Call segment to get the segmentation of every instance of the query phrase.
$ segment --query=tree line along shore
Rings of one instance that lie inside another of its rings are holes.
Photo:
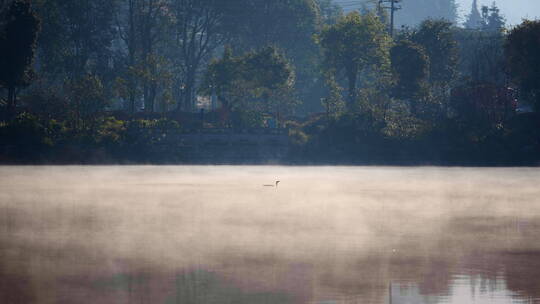
[[[390,30],[391,18],[384,6],[367,4],[349,13],[332,0],[265,1],[261,0],[98,0],[73,3],[60,0],[0,0],[0,164],[75,163],[237,163],[350,164],[537,165],[540,156],[540,21],[526,20],[511,29],[506,26],[503,14],[496,5],[477,7],[475,2],[463,24],[457,24],[454,0],[438,0],[446,11],[437,13],[441,18],[430,18]],[[403,6],[407,18],[413,18],[407,6]],[[409,6],[423,2],[411,0]]]

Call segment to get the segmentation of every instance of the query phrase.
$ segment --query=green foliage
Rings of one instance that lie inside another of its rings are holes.
[[[377,87],[369,87],[361,90],[357,97],[358,112],[370,113],[377,121],[383,121],[387,111],[391,105],[392,101],[386,89]]]
[[[292,145],[296,147],[302,147],[306,145],[309,141],[309,137],[306,133],[301,130],[297,129],[290,129],[289,133],[289,137]]]
[[[222,59],[212,62],[209,67],[205,79],[202,92],[208,94],[216,94],[225,108],[234,111],[242,111],[249,114],[254,110],[278,113],[285,113],[291,111],[294,104],[294,99],[291,95],[291,89],[294,83],[294,72],[285,57],[273,47],[269,47],[257,52],[251,52],[239,57],[233,57],[231,49],[227,48]]]
[[[46,119],[27,113],[23,113],[7,123],[0,124],[0,140],[3,144],[0,148],[0,159],[5,158],[11,161],[20,161],[25,162],[46,160],[56,162],[88,162],[149,161],[160,161],[176,159],[182,156],[173,149],[169,151],[163,150],[164,144],[168,135],[174,135],[182,131],[178,122],[167,119],[157,119],[151,120],[139,119],[127,121],[120,120],[112,116],[96,118],[94,128],[81,130],[75,129],[68,123],[50,119]]]
[[[410,40],[415,43],[423,47],[430,61],[429,79],[432,83],[447,84],[456,78],[457,70],[458,56],[459,52],[457,42],[454,36],[451,23],[443,20],[426,20],[420,25],[419,29],[410,34]]]
[[[503,30],[505,30],[504,29],[506,25],[506,21],[502,15],[500,14],[500,10],[497,6],[495,2],[493,2],[491,7],[489,9],[487,6],[483,7],[483,10],[487,10],[488,14],[486,14],[486,30],[499,32]]]
[[[70,106],[70,118],[75,128],[81,130],[88,127],[93,127],[94,120],[102,114],[105,109],[109,104],[109,101],[106,96],[100,78],[94,75],[88,75],[78,78],[74,78],[66,81],[64,87]]]
[[[369,13],[365,15],[361,15],[357,12],[353,12],[342,18],[334,25],[325,27],[322,32],[318,37],[318,41],[323,48],[324,54],[325,68],[338,76],[343,71],[348,81],[348,105],[349,109],[353,109],[356,98],[357,82],[361,73],[373,67],[376,69],[381,67],[388,63],[388,55],[390,40],[384,25],[375,14]]]
[[[418,97],[419,93],[428,77],[429,69],[429,58],[425,52],[424,48],[407,40],[401,40],[390,50],[392,66],[396,83],[395,92],[395,96],[398,98],[406,99]]]
[[[405,140],[415,140],[424,137],[429,131],[431,126],[427,121],[420,119],[416,113],[413,114],[409,109],[410,105],[404,102],[399,101],[394,103],[390,109],[388,109],[385,119],[386,125],[382,132],[386,137],[402,141]]]
[[[125,129],[130,142],[146,142],[150,145],[154,143],[158,142],[163,139],[163,138],[167,132],[176,132],[180,131],[180,126],[178,122],[166,119],[161,119],[149,120],[139,119],[137,120],[133,120],[128,122]]]
[[[48,77],[60,76],[65,73],[71,76],[81,76],[87,73],[103,74],[108,60],[112,56],[111,47],[115,32],[114,15],[119,6],[120,0],[86,0],[76,1],[54,0],[35,0],[36,10],[43,21],[42,32],[39,38],[40,52],[43,57],[47,59],[41,62],[41,72],[46,72]]]
[[[459,50],[457,41],[454,35],[454,31],[451,23],[443,20],[427,20],[422,23],[418,29],[402,32],[399,39],[410,41],[425,51],[429,64],[429,71],[427,74],[426,81],[418,81],[420,78],[409,83],[409,89],[414,89],[400,97],[410,95],[412,91],[417,95],[413,98],[409,98],[410,107],[412,112],[422,115],[422,119],[426,119],[435,121],[449,115],[449,103],[451,87],[456,83],[459,58]],[[422,68],[410,70],[415,74],[411,76],[423,74]],[[417,53],[417,59],[422,61],[423,54]],[[395,60],[394,67],[400,65]]]
[[[515,28],[509,33],[505,46],[505,52],[507,60],[507,67],[513,80],[520,88],[524,97],[539,111],[540,109],[540,56],[537,54],[540,54],[540,21],[525,21]]]
[[[343,93],[342,94],[343,89],[339,86],[334,77],[331,73],[327,73],[325,79],[326,85],[329,89],[329,95],[326,97],[321,99],[321,102],[325,109],[326,110],[327,118],[331,118],[334,119],[338,117],[345,112],[345,103],[342,97]]]
[[[139,61],[133,66],[128,67],[128,71],[124,77],[117,77],[114,82],[114,88],[115,94],[124,100],[129,100],[130,96],[135,96],[143,94],[149,98],[145,98],[145,110],[149,112],[159,111],[164,112],[170,109],[173,103],[172,96],[173,75],[170,68],[171,64],[165,57],[151,54],[144,59]]]
[[[27,0],[9,0],[11,9],[3,11],[0,20],[0,85],[8,90],[7,100],[0,100],[14,109],[12,115],[0,115],[0,159],[22,161],[52,160],[66,162],[157,162],[182,160],[182,151],[190,150],[175,136],[182,131],[221,127],[252,129],[277,126],[288,128],[293,156],[299,160],[348,161],[419,161],[509,159],[537,160],[540,143],[536,131],[538,114],[515,114],[516,93],[508,88],[504,61],[522,100],[528,100],[540,110],[539,21],[528,21],[515,28],[506,39],[503,18],[495,5],[476,10],[479,28],[466,30],[455,28],[455,2],[451,0],[427,0],[403,1],[397,22],[416,23],[420,16],[441,17],[446,20],[426,20],[413,30],[403,29],[395,44],[387,33],[388,15],[372,0],[361,11],[344,16],[333,0],[100,0],[91,1],[37,0],[31,1],[43,22],[37,53],[35,43],[39,23]],[[197,115],[194,107],[197,95],[217,96],[222,108]],[[37,79],[28,90],[22,90],[33,79],[32,60],[34,53],[39,54]],[[308,117],[298,117],[299,99],[304,102],[303,111],[321,111]],[[124,111],[115,111],[114,99],[125,103]],[[226,45],[222,59],[210,61]],[[16,94],[21,102],[21,107],[15,107]]]
[[[113,117],[105,117],[100,123],[98,128],[96,132],[95,138],[96,142],[102,145],[108,146],[119,145],[123,139],[124,132],[126,131],[126,122],[117,119]]]
[[[285,56],[279,52],[275,47],[268,47],[256,52],[250,52],[243,57],[241,65],[243,65],[240,73],[243,80],[249,83],[249,87],[251,87],[257,97],[271,94],[273,90],[276,90],[285,85],[292,85],[294,78],[294,73]]]
[[[231,34],[234,42],[241,50],[258,49],[266,47],[270,45],[275,45],[283,49],[291,51],[305,51],[305,47],[311,42],[312,35],[316,33],[320,23],[320,8],[318,4],[315,0],[299,0],[277,1],[255,0],[229,0],[224,6],[224,10],[229,12],[224,19],[225,25]]]

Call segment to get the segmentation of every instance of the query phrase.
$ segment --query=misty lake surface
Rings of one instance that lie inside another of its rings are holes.
[[[425,303],[540,303],[540,168],[337,167],[195,166],[0,167],[0,303],[185,303],[189,304],[364,303],[420,304]],[[264,187],[278,180],[279,187]]]

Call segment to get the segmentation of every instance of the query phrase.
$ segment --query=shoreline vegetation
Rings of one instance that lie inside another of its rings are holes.
[[[344,139],[337,141],[335,134],[307,133],[316,123],[333,124],[337,122],[323,122],[325,117],[317,117],[313,121],[289,122],[289,128],[272,129],[268,128],[238,129],[230,128],[182,129],[176,121],[167,119],[120,121],[108,116],[105,124],[115,126],[82,136],[77,133],[53,134],[61,129],[42,126],[35,117],[26,113],[19,115],[17,130],[26,134],[3,142],[0,155],[0,165],[270,165],[303,166],[351,165],[356,166],[466,166],[476,167],[540,166],[539,154],[531,149],[518,149],[520,145],[467,145],[467,150],[450,142],[443,136],[437,145],[432,145],[434,139],[427,139],[423,142],[391,138],[361,139],[366,145],[351,144]],[[14,132],[0,133],[5,139]]]
[[[384,6],[366,5],[346,14],[335,0],[293,0],[289,1],[243,0],[217,1],[209,0],[98,0],[72,5],[62,0],[33,1],[25,0],[7,0],[0,3],[0,164],[198,164],[401,165],[537,166],[540,161],[540,20],[525,20],[518,26],[509,29],[497,5],[479,7],[474,3],[465,23],[458,24],[454,0],[424,1],[430,18],[418,17],[412,25],[391,30],[391,18]],[[410,18],[415,11],[405,6],[403,10]]]

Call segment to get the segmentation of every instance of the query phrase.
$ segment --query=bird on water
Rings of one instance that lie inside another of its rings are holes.
[[[275,185],[271,184],[266,184],[262,186],[266,187],[275,187],[277,188],[279,183],[281,182],[279,180],[275,182]]]

